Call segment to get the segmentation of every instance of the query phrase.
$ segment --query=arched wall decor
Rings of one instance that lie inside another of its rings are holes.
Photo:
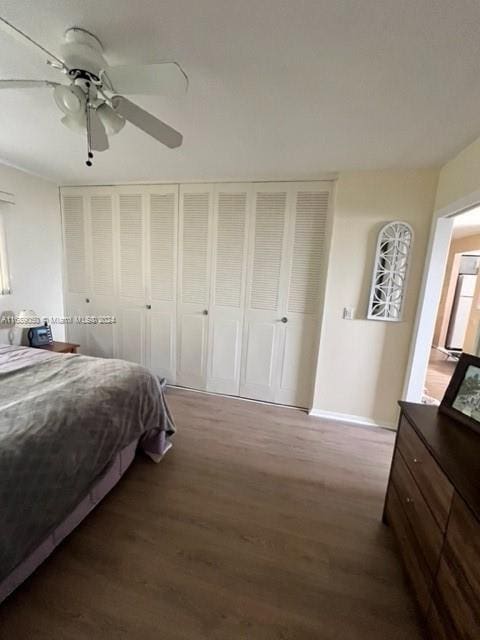
[[[413,244],[413,228],[407,223],[399,221],[394,221],[383,226],[379,233],[377,244],[373,275],[367,315],[367,319],[389,321],[401,321],[403,310],[411,249]]]

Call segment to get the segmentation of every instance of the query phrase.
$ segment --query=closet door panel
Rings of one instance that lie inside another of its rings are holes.
[[[208,344],[209,348],[207,389],[215,392],[239,395],[240,373],[246,276],[246,259],[249,215],[251,196],[251,186],[247,184],[223,184],[216,186],[213,225],[213,255],[212,278]]]
[[[207,337],[207,326],[205,320],[200,314],[190,313],[185,313],[181,315],[179,331],[180,337],[178,368],[178,379],[180,384],[197,388],[204,388],[205,381],[206,361],[206,350],[205,346]]]
[[[177,297],[176,293],[177,275],[177,238],[178,216],[178,185],[158,185],[147,188],[147,250],[148,254],[147,295],[151,310],[147,310],[146,316],[147,320],[147,365],[155,374],[166,378],[169,384],[176,383],[176,311]]]
[[[285,286],[285,259],[287,248],[289,189],[287,184],[273,183],[255,187],[253,208],[254,212],[250,230],[247,297],[244,324],[245,336],[242,360],[240,395],[257,399],[273,401],[278,383],[278,367],[281,350],[282,333],[281,328],[282,311]]]
[[[260,319],[249,322],[245,338],[246,346],[245,353],[248,355],[245,363],[245,378],[248,382],[251,396],[259,399],[270,400],[274,400],[274,373],[273,369],[278,341],[278,334],[277,327],[270,322],[264,322]]]
[[[280,378],[275,396],[275,402],[304,407],[311,407],[320,323],[320,306],[324,276],[330,191],[330,183],[299,183],[291,185],[291,206],[289,236],[290,237],[286,295],[284,313],[288,321],[284,326],[283,343],[279,366]]]
[[[81,345],[82,352],[86,352],[86,343],[87,329],[85,324],[78,321],[85,315],[86,300],[88,287],[87,272],[86,212],[86,203],[83,194],[77,190],[62,190],[62,216],[64,259],[64,287],[65,315],[67,319],[65,326],[65,334],[68,341]]]
[[[65,325],[65,335],[68,342],[81,345],[79,351],[83,354],[88,355],[88,346],[87,342],[88,328],[86,324],[82,321],[88,313],[88,306],[85,302],[85,298],[82,296],[65,293],[64,306],[66,322]]]
[[[180,189],[178,280],[177,329],[178,350],[177,359],[177,384],[202,389],[206,389],[208,336],[208,317],[210,298],[211,253],[211,239],[213,204],[213,187],[209,185],[182,185]]]
[[[145,259],[144,234],[145,218],[143,197],[141,193],[120,192],[118,197],[119,217],[119,275],[120,299],[145,299]]]
[[[241,321],[231,318],[220,317],[210,320],[210,352],[211,356],[210,365],[210,377],[208,386],[208,390],[224,393],[238,394],[238,389],[235,383],[238,378],[237,374],[240,363],[240,349]]]
[[[62,192],[62,201],[65,279],[65,291],[69,294],[83,295],[87,293],[87,274],[86,270],[87,266],[86,249],[86,205],[84,195],[77,193]]]
[[[316,319],[298,319],[292,318],[284,328],[283,348],[280,367],[280,378],[274,399],[278,403],[308,408],[312,399],[318,336],[318,325]]]
[[[152,311],[147,315],[147,331],[149,338],[148,343],[149,363],[149,367],[155,374],[166,378],[171,385],[175,382],[174,376],[175,366],[175,315],[170,312],[163,313]]]
[[[145,325],[146,299],[145,248],[146,222],[144,189],[138,186],[116,188],[117,217],[118,287],[117,336],[117,348],[118,356],[123,359],[145,365]]]
[[[87,345],[88,355],[97,357],[112,358],[115,354],[114,344],[115,340],[115,324],[106,321],[108,317],[116,318],[116,304],[114,230],[114,199],[113,190],[100,187],[86,191],[86,199],[88,207],[88,236],[90,279],[87,312],[91,320],[87,326]]]
[[[120,348],[121,358],[138,364],[145,365],[145,312],[143,308],[124,307],[119,310],[119,322],[121,326],[120,339]]]

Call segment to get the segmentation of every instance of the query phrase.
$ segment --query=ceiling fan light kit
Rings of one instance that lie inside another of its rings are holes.
[[[65,32],[64,41],[60,48],[61,56],[56,56],[6,20],[0,16],[0,29],[27,45],[47,55],[47,64],[65,74],[70,80],[70,84],[66,85],[46,80],[0,80],[0,89],[52,88],[55,103],[64,115],[61,119],[62,124],[71,130],[86,135],[87,143],[87,166],[92,166],[93,151],[106,151],[109,147],[108,137],[120,132],[127,121],[169,148],[177,148],[183,143],[183,137],[179,132],[118,93],[152,95],[185,93],[188,86],[188,77],[177,62],[167,62],[155,64],[111,67],[105,59],[101,42],[95,35],[78,27],[70,28]]]
[[[107,135],[111,136],[120,132],[125,125],[126,121],[124,117],[114,111],[115,110],[105,102],[98,106],[96,110],[103,125],[106,131]]]

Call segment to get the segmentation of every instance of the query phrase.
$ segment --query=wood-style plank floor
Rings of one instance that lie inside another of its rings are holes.
[[[418,640],[422,635],[389,529],[380,522],[395,433],[384,430],[349,426],[309,417],[301,411],[171,389],[167,396],[178,426],[175,447],[159,465],[139,456],[118,486],[21,588],[0,605],[0,638],[11,640],[385,640]]]
[[[447,358],[446,354],[435,348],[432,347],[426,377],[425,386],[426,394],[440,402],[444,395],[457,364],[456,360]]]

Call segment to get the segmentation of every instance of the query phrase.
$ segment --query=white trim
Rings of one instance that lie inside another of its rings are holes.
[[[392,430],[396,430],[398,426],[388,423],[379,423],[367,417],[343,413],[334,412],[317,409],[313,409],[308,412],[310,416],[336,421],[363,426],[382,428]]]
[[[442,208],[435,211],[434,214],[434,220],[443,217],[449,217],[458,215],[480,204],[480,190],[477,190],[467,195],[462,197]]]
[[[421,288],[410,348],[402,398],[414,402],[419,402],[423,393],[424,383],[430,352],[430,348],[434,333],[436,319],[448,254],[453,224],[453,217],[480,205],[480,189],[465,196],[434,212],[432,220],[429,243],[426,256]]]
[[[102,187],[131,186],[179,185],[183,184],[196,185],[202,185],[241,184],[245,183],[252,184],[275,183],[289,183],[334,182],[338,180],[339,176],[338,172],[320,173],[318,177],[305,179],[295,178],[282,180],[256,179],[237,179],[239,178],[216,180],[188,179],[161,181],[163,180],[155,180],[139,182],[127,182],[97,183],[90,183],[68,184],[60,185],[59,189],[78,189]]]

